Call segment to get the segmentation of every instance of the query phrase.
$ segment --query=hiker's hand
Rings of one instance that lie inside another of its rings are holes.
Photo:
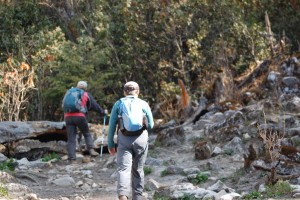
[[[108,114],[108,110],[106,108],[104,111],[104,115],[107,115]]]
[[[109,148],[109,152],[111,156],[114,156],[116,152],[115,148]]]

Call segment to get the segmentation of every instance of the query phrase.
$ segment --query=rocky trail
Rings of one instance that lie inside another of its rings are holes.
[[[191,194],[197,194],[199,188],[206,188],[212,191],[219,192],[223,190],[227,193],[233,194],[233,192],[242,193],[242,191],[252,191],[265,181],[267,172],[253,169],[247,172],[243,170],[244,162],[242,154],[219,153],[206,159],[195,159],[195,153],[194,144],[197,139],[203,132],[193,130],[194,125],[184,127],[185,139],[180,145],[160,146],[155,143],[157,140],[157,135],[151,134],[149,141],[149,150],[146,162],[146,167],[150,168],[152,172],[145,176],[145,199],[164,199],[155,196],[155,192],[159,193],[160,188],[168,188],[168,192],[163,192],[172,199],[181,199],[172,197],[172,187],[177,186],[176,191],[191,192]],[[104,155],[92,158],[79,152],[77,153],[77,163],[71,164],[68,163],[64,154],[59,155],[60,159],[44,162],[40,160],[32,161],[25,159],[18,160],[18,166],[15,172],[11,175],[1,171],[1,179],[9,180],[10,184],[5,185],[9,188],[9,195],[1,199],[36,200],[105,200],[116,200],[116,159],[107,154],[107,149],[104,149]],[[189,178],[200,172],[208,175],[208,180],[200,184],[197,184],[197,188],[190,188],[190,183]],[[218,197],[212,197],[207,199],[222,199],[223,194]],[[235,148],[241,144],[234,144]],[[200,198],[200,193],[197,199],[206,199],[204,198]],[[233,195],[232,197],[226,199],[234,199]],[[299,164],[297,170],[300,170]]]
[[[11,187],[15,188],[9,191],[9,197],[2,199],[21,199],[58,200],[76,199],[78,200],[85,199],[94,200],[92,199],[111,200],[116,199],[116,175],[115,177],[116,167],[115,158],[106,153],[101,157],[91,158],[78,152],[77,156],[78,158],[77,163],[69,164],[66,159],[66,155],[62,155],[61,159],[57,161],[42,162],[20,163],[21,169],[16,170],[14,181],[19,184]],[[160,176],[167,166],[179,166],[183,169],[188,169],[207,166],[208,161],[198,161],[193,158],[193,147],[188,143],[179,147],[169,147],[165,148],[152,146],[150,144],[149,155],[145,166],[151,166],[151,173],[145,176],[146,189],[145,194],[145,199],[153,199],[154,192],[151,188],[154,180],[159,186],[168,185],[176,185],[179,180],[186,177],[180,174],[175,174],[167,176]],[[220,168],[215,173],[224,175],[224,177],[232,175],[236,170],[242,166],[242,162],[238,160],[235,161],[228,157],[214,157]],[[210,180],[207,184],[215,180]]]

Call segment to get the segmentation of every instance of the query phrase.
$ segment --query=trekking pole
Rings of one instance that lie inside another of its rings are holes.
[[[100,160],[102,160],[103,151],[104,139],[105,131],[105,127],[106,115],[104,115],[104,121],[102,129],[101,143],[100,152]]]

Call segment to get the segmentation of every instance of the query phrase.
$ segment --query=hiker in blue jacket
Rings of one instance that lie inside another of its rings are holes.
[[[118,181],[117,190],[118,196],[120,200],[127,200],[132,191],[132,200],[139,200],[143,199],[144,179],[144,173],[143,169],[148,150],[148,130],[153,129],[154,123],[152,113],[150,108],[147,102],[139,98],[138,99],[139,91],[139,85],[135,82],[131,81],[124,84],[124,93],[125,97],[115,102],[111,112],[108,131],[108,146],[111,157],[117,153],[117,175]],[[127,125],[129,119],[124,119],[126,113],[130,112],[130,108],[133,112],[134,116],[128,116],[138,119],[132,121],[145,121],[139,130],[125,130],[130,128],[128,124]],[[118,133],[117,141],[118,145],[117,150],[115,149],[114,136],[116,129],[118,123]],[[140,116],[139,108],[141,110],[142,116]],[[129,109],[124,113],[124,108]],[[140,119],[144,116],[144,120]]]

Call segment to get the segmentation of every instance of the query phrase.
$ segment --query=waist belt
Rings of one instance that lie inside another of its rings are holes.
[[[127,131],[126,129],[122,129],[121,131],[124,136],[137,136],[141,135],[146,128],[143,127],[142,129],[135,131]]]

